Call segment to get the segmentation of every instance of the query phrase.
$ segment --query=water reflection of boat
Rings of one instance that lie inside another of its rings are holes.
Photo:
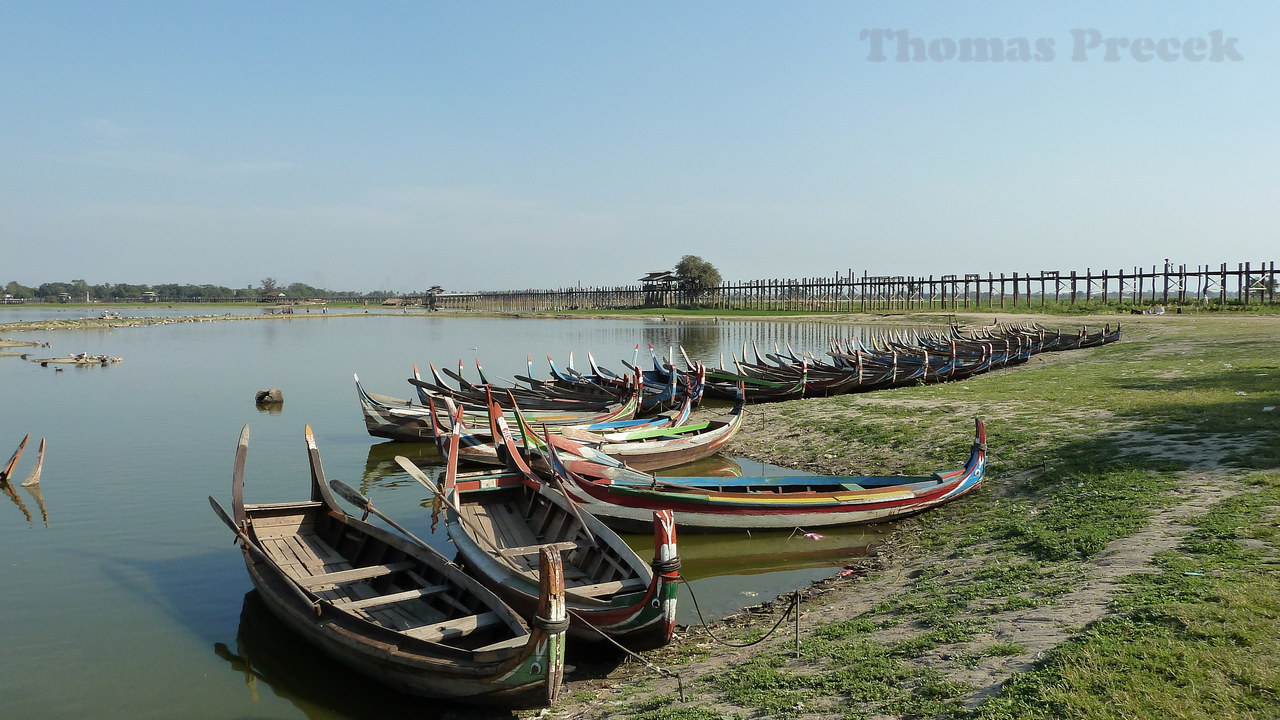
[[[29,486],[24,484],[23,487],[32,497],[36,502],[41,514],[41,518],[43,523],[46,528],[48,527],[49,517],[48,512],[43,497],[42,492],[38,484]]]
[[[801,530],[788,532],[778,531],[731,534],[698,534],[682,536],[680,542],[681,574],[688,580],[727,575],[752,575],[811,568],[840,567],[853,558],[864,556],[893,531],[893,524],[875,526],[824,529],[819,533],[806,533]],[[639,551],[653,542],[643,535],[626,535],[625,540]]]
[[[6,481],[0,479],[0,489],[9,497],[11,501],[15,503],[23,514],[28,523],[33,522],[33,518],[28,508],[15,489]]]
[[[418,467],[432,472],[427,473],[433,476],[443,471],[445,462],[434,441],[420,442],[392,441],[370,445],[361,482],[361,491],[367,493],[371,487],[388,485],[388,478],[395,478],[402,484],[418,488],[417,483],[408,478],[404,471],[394,460],[397,455],[407,457]]]
[[[742,477],[744,473],[743,465],[736,459],[717,454],[707,458],[654,472],[656,476],[678,476],[693,475],[711,477]]]
[[[255,590],[245,594],[234,653],[226,644],[216,643],[213,648],[216,655],[229,663],[231,669],[242,674],[253,702],[260,702],[260,696],[266,691],[297,707],[306,717],[320,719],[338,717],[360,719],[414,717],[422,714],[422,700],[390,689],[384,685],[347,671],[316,652],[311,644],[276,620]],[[432,708],[442,716],[456,715],[471,718],[511,718],[511,713],[469,705],[454,705],[441,701],[432,701]]]

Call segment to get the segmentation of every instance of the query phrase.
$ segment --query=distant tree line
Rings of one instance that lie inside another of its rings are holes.
[[[45,283],[33,288],[10,280],[4,287],[4,301],[68,301],[72,302],[99,301],[134,302],[150,301],[165,302],[220,302],[332,300],[341,301],[355,301],[402,296],[421,296],[429,306],[434,306],[437,296],[445,291],[438,284],[427,290],[404,293],[393,291],[377,291],[362,293],[354,291],[336,291],[318,288],[302,283],[283,285],[272,277],[264,277],[258,285],[237,289],[208,284],[198,285],[163,284],[152,285],[120,283],[90,284],[83,279]],[[673,272],[679,289],[693,298],[715,292],[722,281],[719,271],[710,263],[697,256],[684,255]]]
[[[313,287],[303,283],[281,285],[267,277],[259,287],[250,286],[237,289],[208,284],[199,285],[161,284],[154,285],[121,283],[90,284],[81,279],[64,282],[45,283],[33,288],[10,280],[4,287],[4,295],[9,299],[24,301],[55,301],[68,297],[74,302],[84,302],[86,298],[95,301],[137,302],[153,298],[161,302],[242,302],[268,299],[305,300],[311,299],[358,300],[368,297],[383,297],[396,293],[382,292],[361,293],[353,291],[336,291]]]

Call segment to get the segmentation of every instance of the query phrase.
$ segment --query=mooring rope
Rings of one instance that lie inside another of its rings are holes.
[[[773,635],[780,627],[783,622],[790,617],[793,611],[798,612],[799,592],[793,593],[790,604],[772,628],[760,638],[744,644],[731,643],[715,636],[708,628],[708,624],[703,615],[695,594],[692,589],[692,584],[681,574],[680,579],[688,590],[696,611],[701,622],[703,631],[713,640],[727,647],[740,648],[750,647],[764,641]]]
[[[668,677],[674,678],[677,684],[680,701],[684,702],[686,698],[684,693],[682,679],[680,675],[650,662],[643,657],[623,645],[602,630],[586,620],[573,610],[567,609],[568,615],[578,619],[581,624],[589,628],[624,652],[632,658],[639,661],[651,670]]]

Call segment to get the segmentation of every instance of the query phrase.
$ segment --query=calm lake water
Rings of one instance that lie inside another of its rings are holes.
[[[0,537],[4,569],[0,592],[0,640],[5,660],[0,677],[0,710],[5,718],[267,718],[482,717],[485,713],[393,696],[327,663],[262,613],[230,531],[211,513],[206,495],[228,504],[234,446],[244,423],[252,430],[246,474],[247,501],[300,500],[309,489],[303,426],[313,426],[328,475],[365,489],[376,506],[419,534],[427,533],[426,493],[391,461],[401,453],[429,466],[440,459],[430,445],[385,442],[366,434],[356,399],[353,372],[372,392],[411,397],[411,363],[466,364],[472,378],[477,357],[488,373],[508,378],[525,372],[525,353],[533,353],[537,375],[545,377],[548,352],[563,368],[571,350],[582,369],[589,349],[603,366],[619,370],[640,343],[645,364],[650,342],[662,353],[674,346],[709,364],[755,340],[763,351],[777,343],[820,352],[830,337],[859,334],[858,326],[808,323],[485,318],[440,314],[306,315],[258,321],[198,322],[107,330],[6,333],[8,339],[48,341],[50,348],[21,348],[43,358],[84,352],[125,358],[120,365],[59,370],[0,356],[0,462],[26,433],[32,436],[9,493],[0,498]],[[719,617],[824,577],[881,537],[884,530],[850,529],[815,542],[798,534],[681,537],[684,569],[705,618]],[[39,491],[17,487],[34,465],[41,436],[49,443]],[[257,390],[282,388],[286,402],[278,413],[261,412],[253,402]],[[680,623],[699,623],[687,589],[682,589]],[[0,323],[36,318],[32,311],[3,309]],[[747,472],[782,474],[784,469],[742,462]],[[628,539],[646,558],[652,549],[649,537]],[[83,317],[97,312],[41,310],[55,317]],[[164,315],[147,307],[133,315]],[[442,537],[432,540],[451,555]]]

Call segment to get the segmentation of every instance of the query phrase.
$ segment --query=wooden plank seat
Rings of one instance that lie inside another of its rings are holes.
[[[641,578],[633,577],[625,580],[566,587],[567,592],[574,594],[591,597],[616,594],[625,591],[638,591],[647,588],[648,584]]]
[[[318,574],[300,580],[300,584],[307,589],[313,589],[328,585],[337,585],[373,579],[391,574],[395,572],[415,567],[416,563],[409,561],[402,561],[381,565],[377,565],[336,571]]]
[[[438,641],[472,633],[476,631],[499,623],[500,619],[496,613],[490,611],[449,620],[425,625],[402,631],[406,634],[419,639],[430,641]]]
[[[334,602],[335,607],[346,610],[361,609],[393,604],[421,598],[449,589],[448,585],[436,585],[401,592],[382,595],[363,599]]]
[[[476,652],[482,652],[511,649],[523,647],[529,640],[526,636],[521,635],[505,639],[473,649]]]
[[[549,547],[561,551],[571,551],[584,547],[580,543],[568,541],[545,544],[539,544],[501,549],[499,554],[504,557],[531,555],[538,554],[542,547]]]

